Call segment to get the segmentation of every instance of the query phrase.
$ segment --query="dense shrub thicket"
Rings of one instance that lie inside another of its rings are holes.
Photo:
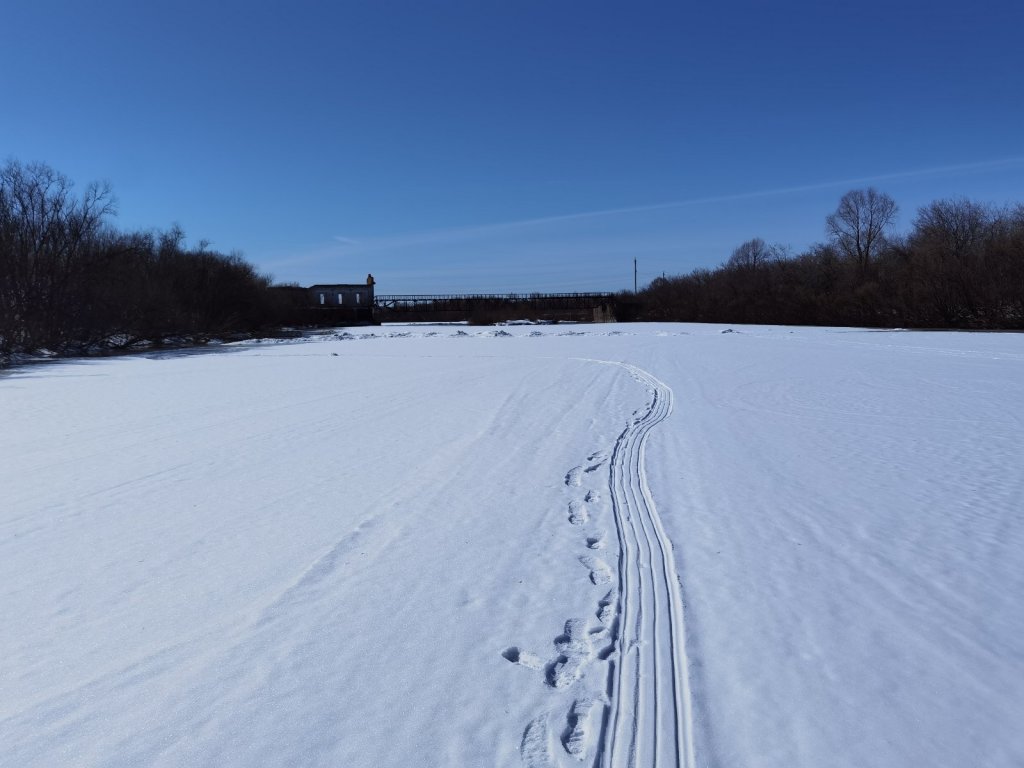
[[[227,255],[208,250],[205,246],[186,248],[182,231],[176,227],[164,232],[120,232],[109,223],[115,211],[109,186],[92,184],[76,197],[71,181],[48,166],[10,161],[0,169],[0,356],[46,349],[61,353],[81,352],[109,346],[128,346],[144,340],[157,345],[166,340],[197,341],[214,334],[251,331],[276,322],[281,295],[268,289],[270,282],[237,254]]]
[[[936,201],[918,210],[909,233],[895,236],[889,232],[897,207],[890,197],[871,189],[849,191],[826,221],[827,241],[794,255],[781,246],[754,239],[739,246],[725,264],[714,270],[699,269],[685,275],[655,279],[638,294],[642,319],[704,322],[1013,329],[1024,329],[1024,205],[997,208],[963,199]]]

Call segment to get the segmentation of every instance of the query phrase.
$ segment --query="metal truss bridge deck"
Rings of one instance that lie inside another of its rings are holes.
[[[546,309],[591,309],[615,303],[615,295],[611,293],[532,293],[526,294],[511,293],[507,294],[444,294],[378,295],[374,297],[374,307],[396,311],[430,309],[437,311],[468,311],[480,306],[523,305]]]

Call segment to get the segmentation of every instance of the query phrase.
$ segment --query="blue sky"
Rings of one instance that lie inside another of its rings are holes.
[[[656,276],[720,264],[739,243],[757,236],[798,250],[824,238],[824,220],[847,189],[872,185],[894,197],[901,207],[899,229],[907,229],[918,206],[939,198],[962,197],[999,204],[1024,201],[1024,4],[1018,2],[736,2],[728,3],[493,0],[373,2],[136,2],[38,0],[5,4],[0,52],[0,159],[43,160],[81,184],[107,179],[118,197],[118,227],[149,229],[181,224],[191,241],[208,240],[220,251],[238,251],[281,282],[344,282],[375,274],[379,292],[615,290],[632,287],[634,257],[638,259],[641,284]]]

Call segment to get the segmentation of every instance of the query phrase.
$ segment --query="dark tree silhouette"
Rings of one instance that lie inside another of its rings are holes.
[[[919,210],[910,233],[901,237],[888,232],[897,207],[889,196],[868,190],[848,192],[825,224],[831,240],[794,256],[757,238],[741,244],[718,270],[698,269],[688,275],[657,278],[639,294],[642,319],[746,323],[975,328],[1024,328],[1024,206],[999,209],[965,200],[937,201]]]
[[[74,353],[139,342],[159,343],[170,337],[192,342],[220,334],[251,331],[276,322],[282,313],[279,299],[269,290],[270,280],[258,274],[240,255],[211,252],[203,242],[197,248],[186,248],[184,233],[176,226],[166,232],[119,233],[108,223],[115,210],[110,186],[92,183],[77,197],[70,180],[44,164],[10,161],[0,168],[0,357],[42,349]]]
[[[845,194],[840,200],[837,210],[826,218],[826,229],[833,242],[842,254],[856,263],[858,274],[862,280],[866,278],[872,262],[885,243],[885,232],[893,224],[898,207],[892,198],[872,188],[865,190],[853,190]]]

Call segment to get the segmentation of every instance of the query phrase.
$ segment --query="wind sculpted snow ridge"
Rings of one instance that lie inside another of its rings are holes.
[[[618,566],[619,590],[617,656],[609,671],[609,708],[602,726],[597,765],[606,768],[625,766],[674,766],[686,768],[694,767],[691,708],[681,598],[671,545],[662,524],[648,486],[645,468],[645,444],[650,431],[672,413],[674,395],[668,386],[644,370],[625,363],[612,363],[625,369],[652,394],[647,409],[636,413],[615,443],[610,464],[611,499],[620,547]]]

